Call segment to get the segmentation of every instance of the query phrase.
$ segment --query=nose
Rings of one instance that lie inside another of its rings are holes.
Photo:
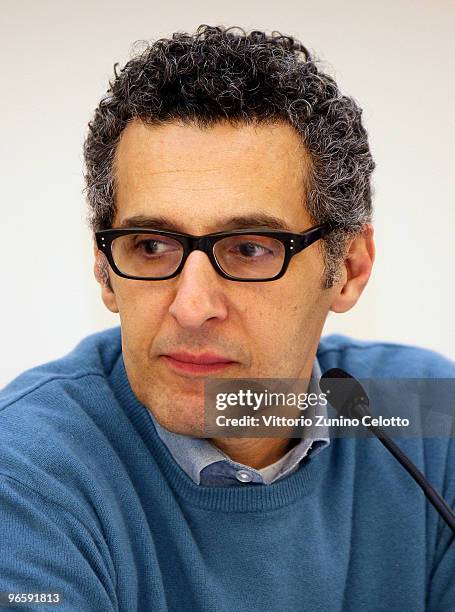
[[[181,273],[177,278],[176,294],[169,308],[169,312],[177,321],[181,327],[194,330],[199,329],[206,321],[213,320],[223,321],[227,316],[227,306],[225,298],[220,286],[222,279],[213,268],[207,255],[201,251],[193,251],[188,257]]]

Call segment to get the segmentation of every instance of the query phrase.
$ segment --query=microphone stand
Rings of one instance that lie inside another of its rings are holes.
[[[371,431],[407,471],[422,490],[428,500],[433,506],[453,532],[455,533],[455,515],[451,508],[441,495],[435,490],[422,473],[406,455],[379,426],[367,425],[363,425]],[[328,379],[350,379],[354,387],[347,401],[345,400],[338,407],[335,397],[335,404],[330,402],[335,409],[341,413],[346,413],[358,417],[371,416],[367,409],[368,405],[368,398],[359,381],[343,370],[338,368],[333,368],[324,373],[321,379],[321,387],[325,392],[329,387]]]

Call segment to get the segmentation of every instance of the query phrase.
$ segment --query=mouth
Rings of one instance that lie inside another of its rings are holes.
[[[195,355],[187,353],[172,353],[174,354],[161,355],[164,361],[173,369],[179,372],[195,375],[199,374],[204,375],[216,373],[222,371],[237,362],[223,356],[211,353],[206,353],[199,355]]]

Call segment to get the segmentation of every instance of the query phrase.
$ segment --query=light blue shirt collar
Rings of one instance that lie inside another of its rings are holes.
[[[296,470],[303,458],[313,455],[329,445],[330,439],[327,427],[319,427],[318,435],[311,438],[305,437],[278,461],[271,465],[259,470],[234,461],[207,439],[174,433],[162,427],[154,417],[152,410],[147,411],[161,439],[166,446],[177,463],[195,483],[201,484],[201,475],[203,471],[212,485],[226,483],[226,476],[234,474],[247,472],[251,482],[266,484],[271,484]],[[321,370],[317,358],[315,358],[308,391],[320,394],[319,382],[321,375]],[[326,416],[327,412],[324,405],[318,404],[315,408],[315,415],[321,415]],[[208,466],[213,466],[212,475],[208,471]]]

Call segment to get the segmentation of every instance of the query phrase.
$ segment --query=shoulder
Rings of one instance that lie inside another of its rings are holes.
[[[370,377],[391,378],[455,378],[455,363],[437,352],[421,347],[389,342],[369,340],[360,340],[339,334],[333,334],[321,338],[317,353],[322,372],[334,367],[342,368],[357,377],[366,378]]]
[[[361,340],[338,334],[322,337],[319,345],[317,355],[322,373],[331,368],[341,368],[365,383],[367,379],[389,379],[388,384],[376,387],[384,394],[380,396],[387,405],[387,414],[430,418],[430,422],[425,421],[425,427],[434,424],[435,435],[410,435],[402,437],[393,437],[395,442],[421,470],[432,485],[453,506],[455,499],[455,472],[453,468],[455,460],[455,445],[453,411],[453,393],[455,382],[455,363],[437,352],[416,346],[389,342]],[[405,474],[393,457],[376,441],[366,438],[348,441],[354,443],[358,453],[363,449],[364,457],[373,457],[373,463],[375,467],[388,465],[391,471]],[[438,522],[438,515],[431,506],[426,505],[429,520],[436,530]],[[411,379],[419,379],[419,385],[412,389],[412,393],[403,394],[401,384],[407,385]],[[401,482],[408,482],[412,490],[418,492],[417,485],[407,478]],[[396,379],[397,386],[390,384],[391,379]]]
[[[0,429],[2,433],[2,444],[0,448],[0,474],[19,481],[37,492],[54,491],[56,498],[68,498],[68,492],[84,488],[93,477],[103,478],[102,472],[109,473],[109,467],[115,459],[115,451],[111,446],[107,429],[110,421],[105,417],[108,409],[113,421],[123,424],[122,419],[126,419],[117,403],[110,385],[109,375],[121,351],[119,328],[115,328],[91,335],[81,341],[67,356],[25,371],[0,391]]]
[[[82,377],[90,375],[104,376],[110,371],[121,350],[120,327],[116,327],[100,332],[94,333],[81,340],[71,352],[60,358],[40,365],[25,371],[0,390],[0,413],[7,406],[36,391],[54,381],[76,380]]]

